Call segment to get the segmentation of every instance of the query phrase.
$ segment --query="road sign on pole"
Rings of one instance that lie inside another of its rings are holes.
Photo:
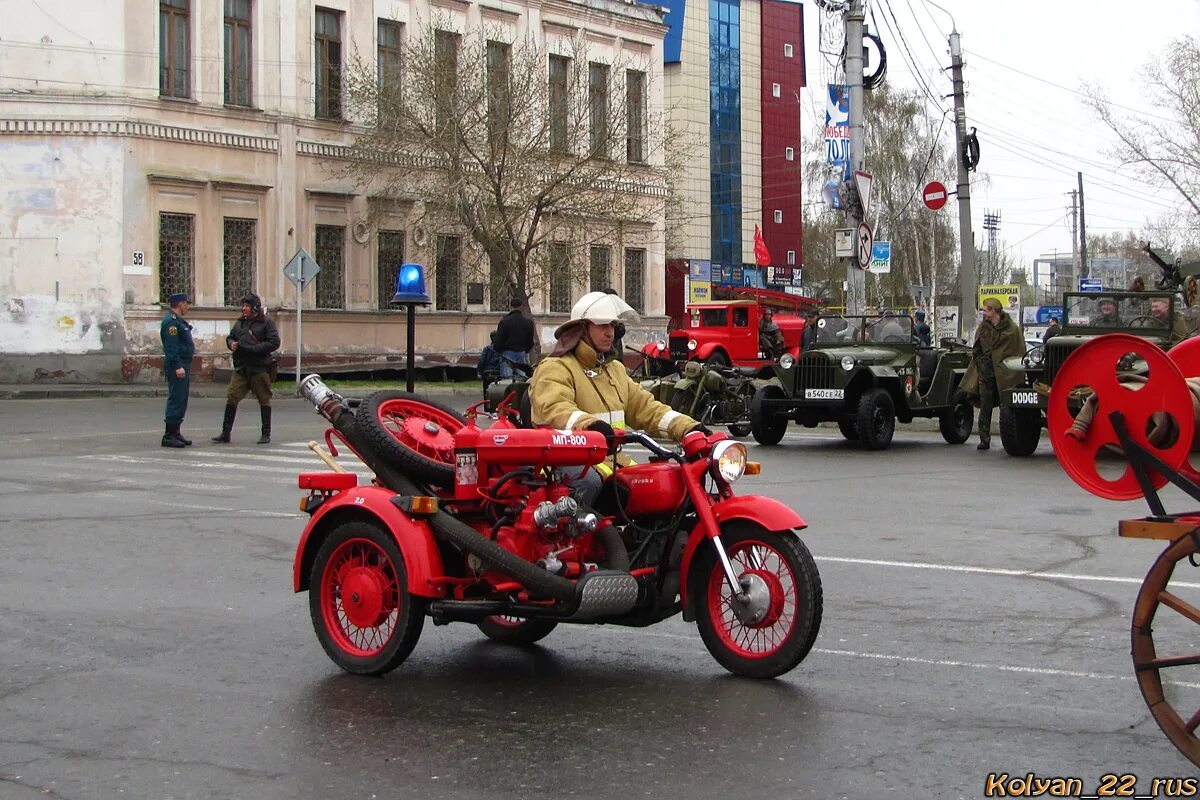
[[[943,183],[936,181],[930,181],[924,188],[922,192],[922,199],[927,208],[934,211],[940,210],[946,204],[948,197],[948,191]]]
[[[870,265],[873,241],[873,231],[871,226],[865,222],[861,222],[858,228],[857,241],[857,260],[858,266],[865,271]]]
[[[873,243],[869,271],[876,274],[890,273],[891,251],[891,247],[890,242],[883,241]]]
[[[1082,292],[1099,292],[1103,290],[1103,286],[1102,279],[1098,278],[1081,278],[1079,282],[1079,290]]]
[[[873,184],[873,178],[872,174],[857,169],[854,173],[855,182],[862,208],[862,212],[864,219],[869,215],[870,201]]]
[[[302,292],[304,287],[314,279],[321,270],[320,266],[302,247],[289,261],[283,268],[283,273],[293,284],[296,288],[296,354],[295,367],[297,395],[302,377],[301,373],[302,347]]]

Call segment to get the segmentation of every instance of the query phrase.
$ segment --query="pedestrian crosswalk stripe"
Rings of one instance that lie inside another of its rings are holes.
[[[87,460],[102,461],[129,465],[145,468],[153,467],[157,472],[165,464],[177,469],[180,464],[180,459],[150,456],[137,456],[110,454],[92,454],[78,457]],[[255,463],[244,463],[228,460],[189,460],[185,463],[189,469],[210,470],[231,470],[252,471],[262,473],[274,473],[268,469],[269,464]],[[328,471],[322,463],[314,459],[281,459],[282,463],[276,462],[282,472],[319,472]],[[346,464],[347,470],[361,476],[371,477],[373,474],[366,466]],[[312,465],[312,469],[301,468]]]

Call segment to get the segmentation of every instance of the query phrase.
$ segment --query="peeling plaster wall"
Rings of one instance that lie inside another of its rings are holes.
[[[73,380],[120,380],[120,363],[125,344],[121,264],[121,210],[123,149],[117,141],[103,139],[46,137],[38,140],[7,139],[0,167],[0,295],[0,381],[23,381],[59,378]]]

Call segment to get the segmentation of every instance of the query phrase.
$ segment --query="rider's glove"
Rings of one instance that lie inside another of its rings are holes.
[[[603,420],[596,420],[587,427],[588,430],[599,432],[603,434],[608,444],[608,452],[611,454],[615,453],[617,448],[616,434],[612,426],[607,422]]]

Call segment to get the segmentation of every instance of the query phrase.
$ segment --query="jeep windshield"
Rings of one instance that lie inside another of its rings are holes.
[[[1104,330],[1135,330],[1149,328],[1170,329],[1174,310],[1174,298],[1169,294],[1111,292],[1101,293],[1064,294],[1064,327],[1081,333]]]
[[[816,345],[840,345],[860,343],[880,343],[909,344],[913,343],[912,319],[907,316],[881,316],[877,315],[861,316],[829,315],[818,318],[816,325],[817,332],[815,341]]]

